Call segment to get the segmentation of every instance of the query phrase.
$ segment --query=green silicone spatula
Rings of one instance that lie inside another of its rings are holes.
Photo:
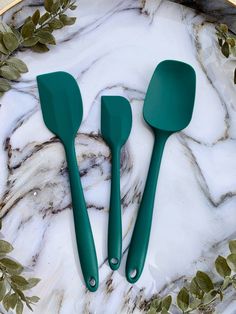
[[[90,224],[85,201],[81,184],[74,144],[75,137],[82,120],[83,110],[82,105],[82,101],[79,88],[76,81],[70,74],[63,72],[56,72],[38,76],[37,79],[40,99],[44,121],[47,127],[60,138],[65,150],[69,174],[75,230],[80,262],[82,271],[87,288],[91,291],[97,290],[98,284],[98,268],[96,252]]]
[[[112,159],[111,182],[110,208],[109,212],[108,235],[108,259],[111,269],[115,270],[119,268],[122,252],[122,234],[121,211],[120,188],[120,154],[122,146],[124,145],[128,138],[131,130],[132,122],[132,116],[130,104],[127,99],[119,96],[102,96],[101,115],[101,131],[103,137],[109,146],[111,150]]]
[[[151,80],[149,86],[144,103],[143,112],[144,118],[153,130],[155,138],[151,161],[142,198],[131,241],[126,264],[126,278],[131,283],[137,282],[142,272],[144,266],[148,245],[150,233],[157,181],[163,152],[166,141],[170,135],[183,129],[188,125],[191,119],[194,105],[196,84],[196,77],[194,69],[189,65],[182,62],[168,60],[159,64],[155,70]]]

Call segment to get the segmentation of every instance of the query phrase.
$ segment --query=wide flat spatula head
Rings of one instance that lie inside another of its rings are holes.
[[[65,72],[53,72],[55,73],[44,74],[37,77],[38,86],[41,105],[44,119],[45,123],[50,130],[54,133],[64,142],[70,140],[75,137],[82,120],[83,112],[82,101],[80,91],[77,83],[75,79],[69,74]]]
[[[110,147],[122,147],[127,140],[129,136],[131,130],[132,122],[132,115],[131,108],[129,102],[126,98],[119,96],[102,96],[101,113],[101,131],[103,137]]]
[[[182,62],[171,60],[167,60],[160,63],[155,70],[149,85],[144,104],[143,115],[146,122],[154,128],[161,130],[173,132],[179,131],[187,127],[191,119],[193,110],[196,86],[196,75],[194,69],[188,64]]]

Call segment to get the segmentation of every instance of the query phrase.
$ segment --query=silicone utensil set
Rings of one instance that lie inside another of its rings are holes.
[[[151,161],[144,191],[132,237],[126,264],[126,278],[131,283],[137,282],[142,272],[148,247],[156,189],[161,160],[165,144],[170,135],[187,127],[191,119],[194,105],[196,82],[195,70],[188,64],[177,61],[167,60],[159,64],[155,70],[148,89],[144,103],[143,112],[144,118],[153,130],[155,139]],[[56,72],[38,76],[37,79],[40,99],[44,120],[47,127],[59,137],[65,149],[70,181],[75,229],[78,251],[85,284],[90,291],[96,291],[98,287],[98,263],[90,224],[80,180],[74,145],[74,140],[82,119],[83,112],[82,101],[78,85],[72,76],[64,72]],[[131,130],[132,116],[130,105],[127,99],[119,96],[102,96],[101,107],[101,131],[104,139],[111,149],[112,159],[110,205],[108,231],[108,261],[111,269],[115,270],[119,268],[122,252],[122,234],[120,188],[120,152],[122,147],[128,139]]]

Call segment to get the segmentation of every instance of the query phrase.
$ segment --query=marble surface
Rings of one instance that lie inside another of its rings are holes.
[[[14,256],[28,267],[29,274],[42,278],[41,283],[33,290],[42,299],[35,308],[34,314],[125,313],[146,313],[148,300],[154,295],[170,293],[174,295],[185,279],[193,275],[198,268],[209,272],[217,254],[227,254],[227,241],[236,237],[236,165],[234,157],[236,153],[236,94],[232,77],[235,64],[233,60],[222,57],[217,46],[214,25],[190,9],[168,1],[149,0],[144,2],[129,0],[81,0],[75,13],[78,17],[77,24],[55,34],[59,44],[46,55],[20,51],[19,55],[29,66],[29,70],[0,101],[0,159],[1,167],[0,178],[1,212],[3,218],[3,234],[15,247]],[[127,251],[138,206],[144,186],[153,144],[153,134],[142,119],[142,105],[149,81],[157,64],[164,59],[176,59],[190,63],[197,72],[197,94],[193,118],[188,128],[169,139],[164,153],[156,198],[150,244],[143,275],[135,285],[131,285],[125,280],[124,271]],[[100,286],[96,293],[90,293],[84,287],[78,262],[75,253],[71,205],[64,151],[58,140],[48,131],[43,122],[38,97],[35,78],[38,74],[59,70],[69,71],[76,78],[80,86],[84,105],[84,118],[76,140],[76,148],[85,195],[95,240],[99,264]],[[131,102],[133,117],[133,128],[129,139],[123,150],[121,161],[121,187],[123,210],[123,260],[119,271],[113,272],[108,267],[106,246],[110,180],[110,152],[100,136],[100,95],[122,95]],[[41,1],[27,1],[5,15],[4,19],[18,23],[40,5]],[[216,313],[232,314],[236,312],[235,294],[229,289],[224,302],[216,306]],[[174,307],[171,313],[178,313]]]
[[[202,12],[206,13],[211,20],[212,16],[214,20],[218,22],[225,23],[230,27],[232,31],[236,32],[236,4],[235,0],[216,0],[218,1],[212,0],[171,0],[174,2],[179,3],[185,5]]]

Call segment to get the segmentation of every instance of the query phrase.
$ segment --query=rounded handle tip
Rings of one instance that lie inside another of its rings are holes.
[[[131,269],[126,269],[126,277],[129,283],[130,282],[132,284],[136,282],[137,282],[140,277],[141,273],[138,269],[139,268],[135,268],[135,267]]]
[[[109,258],[109,265],[112,270],[117,270],[119,268],[120,264],[120,259],[118,258]]]
[[[92,276],[91,276],[87,279],[86,284],[86,285],[89,291],[94,292],[98,289],[98,279],[97,279]]]

